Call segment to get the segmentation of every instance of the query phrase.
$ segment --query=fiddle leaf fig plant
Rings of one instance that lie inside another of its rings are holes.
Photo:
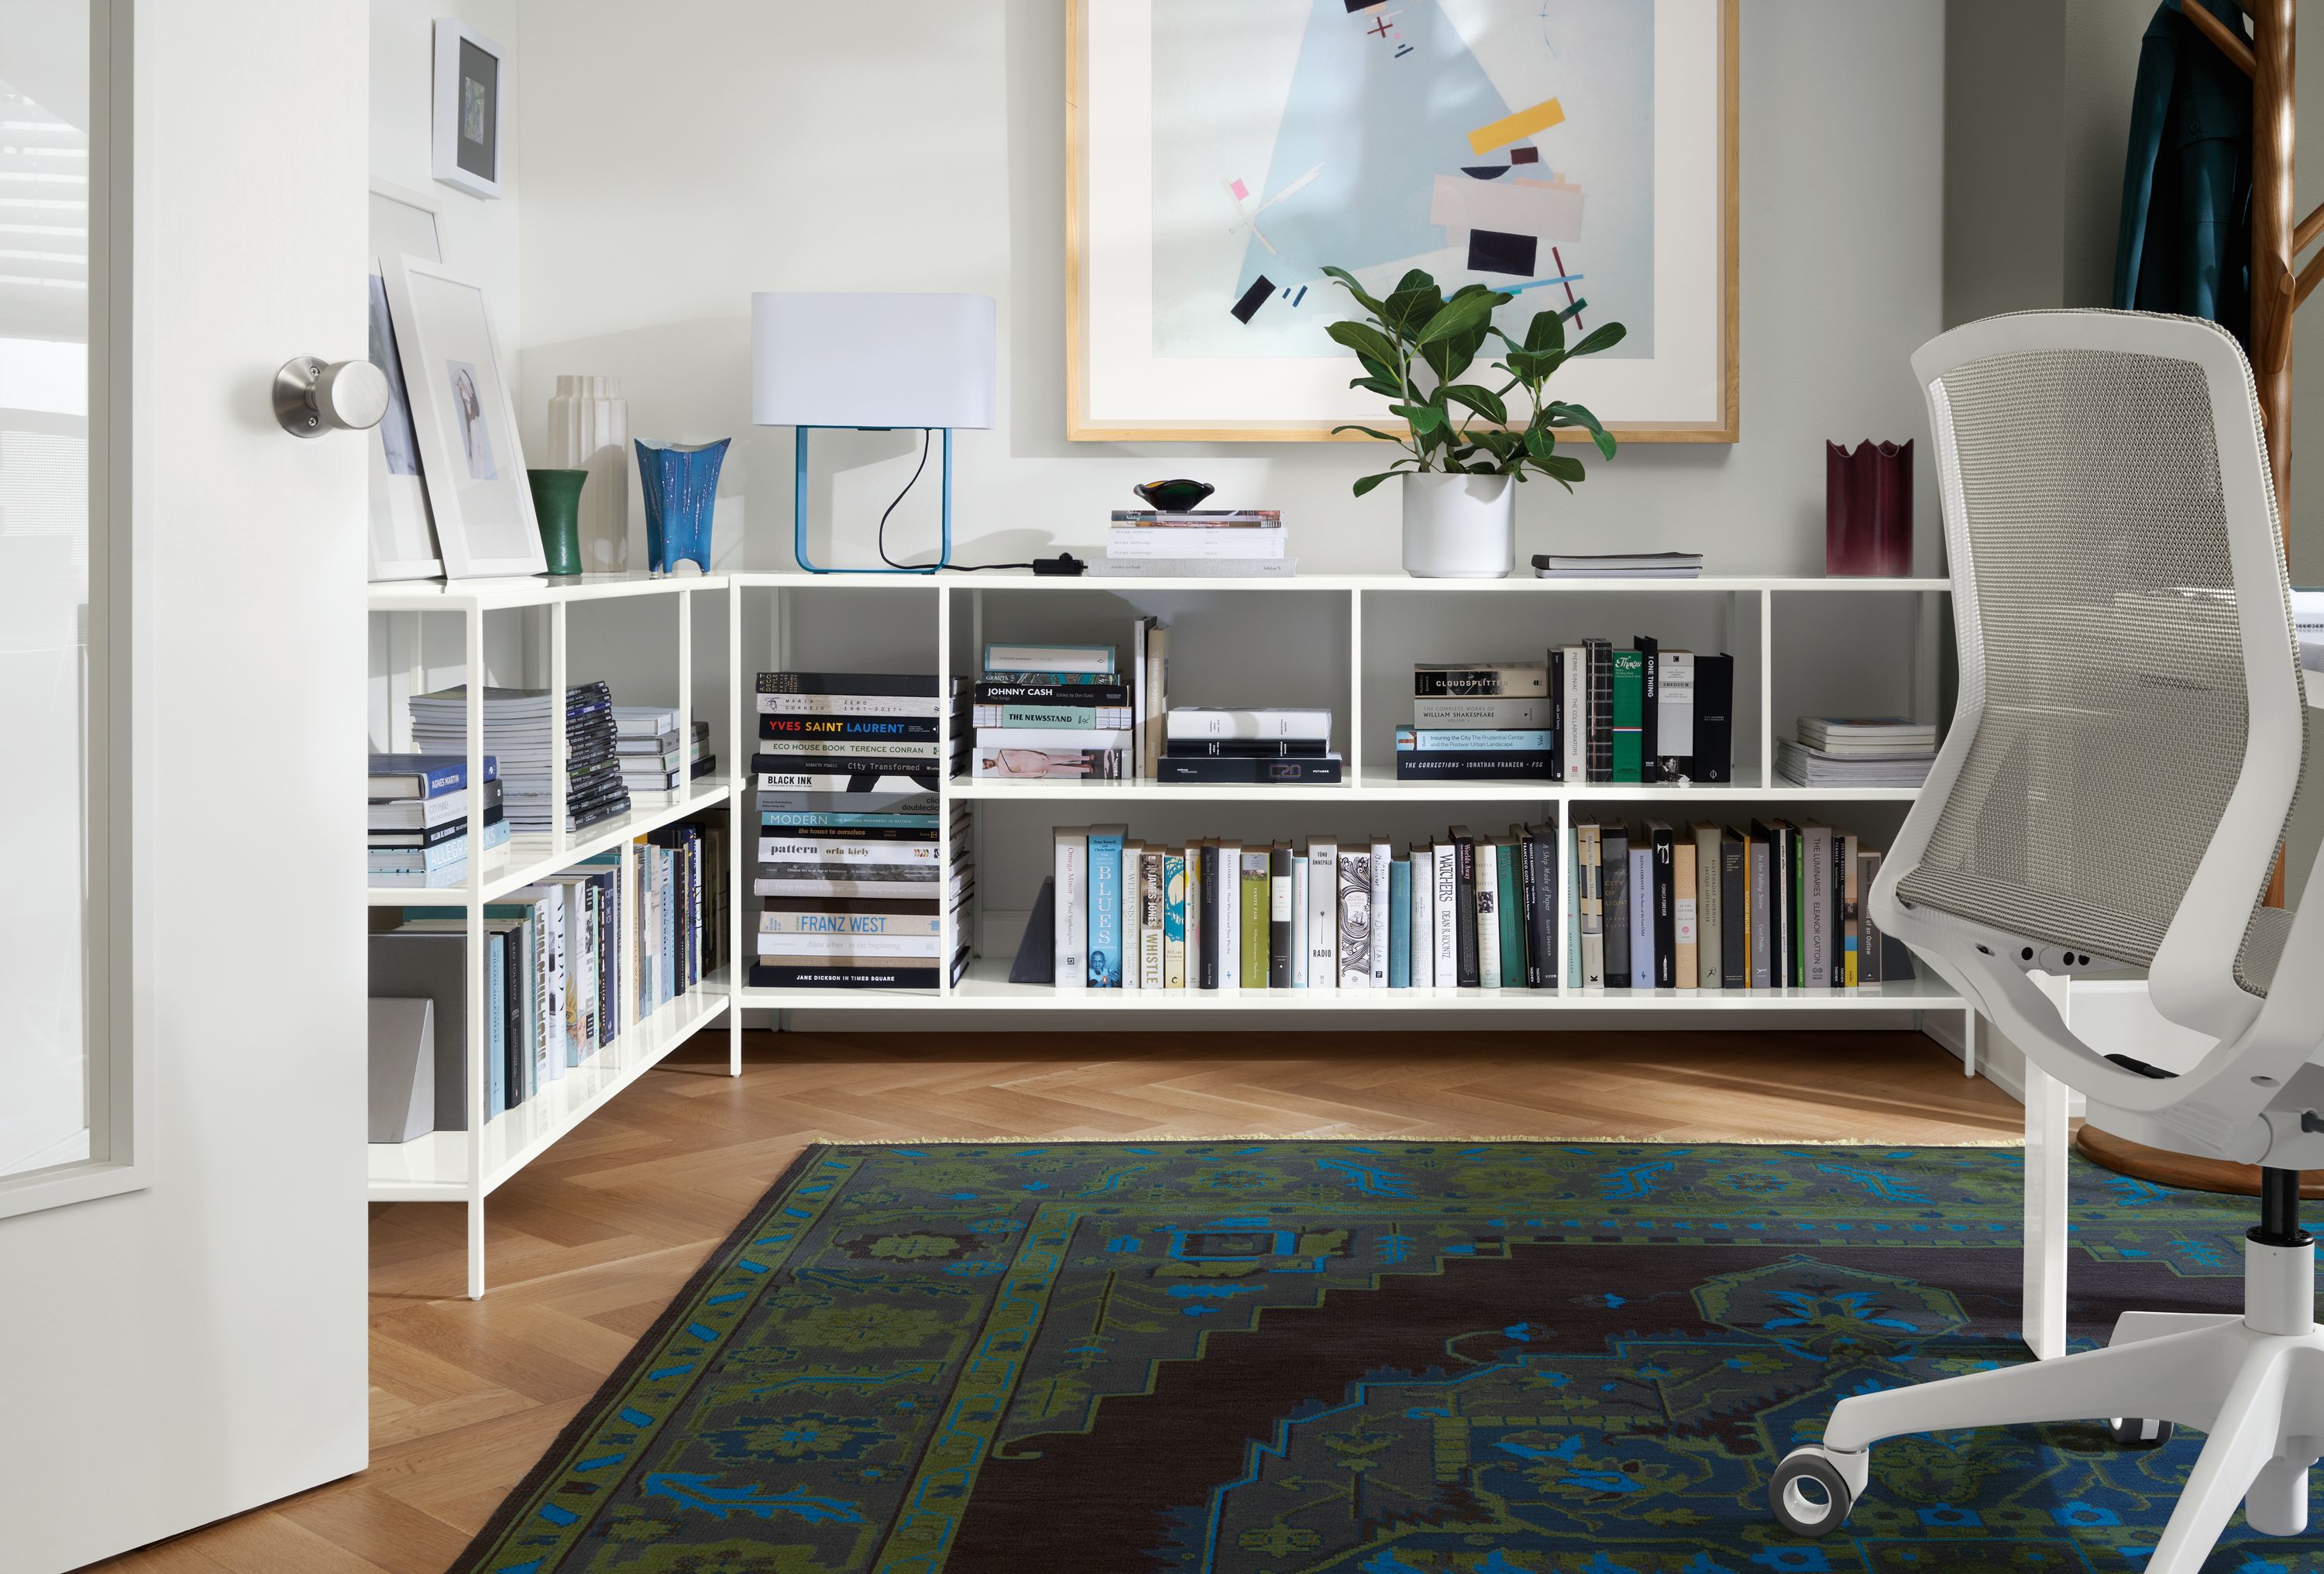
[[[1407,451],[1386,470],[1359,478],[1352,490],[1360,497],[1398,474],[1447,474],[1547,477],[1570,490],[1586,476],[1580,459],[1556,451],[1558,430],[1585,430],[1603,457],[1612,459],[1618,444],[1592,412],[1582,405],[1547,398],[1545,385],[1568,360],[1611,349],[1626,336],[1622,324],[1605,323],[1569,346],[1561,313],[1548,308],[1535,315],[1521,343],[1492,324],[1493,312],[1515,296],[1471,282],[1445,298],[1431,275],[1418,269],[1407,272],[1385,299],[1375,299],[1343,268],[1323,270],[1346,290],[1369,318],[1330,324],[1329,336],[1355,353],[1364,374],[1349,383],[1390,399],[1389,412],[1406,421],[1409,434],[1400,437],[1361,424],[1334,427],[1397,445]],[[1479,355],[1495,340],[1501,345],[1484,379],[1471,380]],[[1513,413],[1508,396],[1522,389],[1523,410]]]

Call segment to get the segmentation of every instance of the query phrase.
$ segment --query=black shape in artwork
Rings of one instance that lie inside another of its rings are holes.
[[[1539,161],[1539,149],[1531,145],[1521,144],[1512,148],[1510,157],[1512,164],[1536,163]]]
[[[1348,14],[1352,14],[1370,10],[1381,4],[1383,0],[1345,0],[1345,9]]]
[[[1489,166],[1462,166],[1462,172],[1471,178],[1482,180],[1493,179],[1508,172],[1510,166],[1505,165]]]
[[[1473,228],[1471,232],[1467,265],[1471,272],[1530,276],[1535,273],[1538,245],[1536,236]]]
[[[1257,278],[1231,309],[1234,317],[1246,326],[1276,289],[1271,281],[1262,274]]]

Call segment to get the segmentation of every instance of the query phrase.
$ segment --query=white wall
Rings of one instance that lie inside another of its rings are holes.
[[[999,298],[1003,341],[1001,428],[962,436],[957,518],[964,560],[1017,559],[1060,543],[1084,549],[1136,480],[1188,472],[1220,483],[1222,501],[1282,507],[1304,567],[1391,572],[1398,564],[1394,492],[1351,500],[1349,482],[1379,463],[1362,446],[1069,445],[1063,437],[1063,0],[1010,0],[1003,6],[890,0],[876,12],[715,0],[663,8],[657,27],[689,47],[644,50],[621,0],[520,0],[526,147],[521,257],[525,376],[521,417],[537,433],[557,373],[611,373],[622,378],[638,435],[736,437],[718,522],[724,560],[775,567],[789,564],[790,434],[748,426],[748,294],[765,289],[963,290]],[[1733,446],[1632,446],[1571,497],[1547,485],[1520,489],[1520,548],[1700,548],[1714,572],[1821,572],[1822,440],[1914,437],[1924,424],[1906,356],[1940,326],[1942,9],[1794,1],[1742,9],[1742,443]],[[909,467],[895,456],[842,473],[835,489],[851,553]],[[905,438],[832,439],[832,453],[901,456]],[[1934,566],[1936,511],[1923,465],[1922,558]],[[899,515],[899,540],[926,540],[928,514],[908,528]]]

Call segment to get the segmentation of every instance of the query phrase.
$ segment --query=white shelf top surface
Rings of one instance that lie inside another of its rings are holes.
[[[374,612],[451,612],[475,605],[492,610],[574,602],[726,589],[730,576],[724,573],[659,575],[637,572],[558,576],[542,575],[375,582],[367,585],[370,609]]]
[[[1810,787],[1782,780],[1767,784],[1755,770],[1746,769],[1743,780],[1729,784],[1571,784],[1537,780],[1397,780],[1392,765],[1366,765],[1355,772],[1355,779],[1337,784],[1183,784],[1146,779],[1102,781],[1076,778],[1037,781],[954,777],[944,787],[949,798],[982,801],[1183,801],[1449,802],[1551,803],[1563,798],[1577,802],[1912,802],[1918,795],[1918,787]]]
[[[1045,576],[1026,572],[974,574],[948,571],[925,575],[814,575],[798,571],[733,570],[724,577],[747,587],[893,589],[919,585],[1066,593],[1078,589],[1111,593],[1139,590],[1315,591],[1448,594],[1673,594],[1761,592],[1947,592],[1952,587],[1949,577],[1894,578],[1766,575],[1705,575],[1694,578],[1620,577],[1547,580],[1524,574],[1501,579],[1434,579],[1396,574],[1316,574],[1284,578],[1216,576]]]

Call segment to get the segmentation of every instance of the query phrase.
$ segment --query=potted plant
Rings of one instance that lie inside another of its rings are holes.
[[[1360,424],[1337,427],[1398,445],[1407,451],[1385,471],[1363,476],[1353,484],[1357,497],[1399,474],[1403,488],[1404,567],[1416,577],[1500,577],[1515,566],[1514,484],[1539,474],[1571,490],[1586,476],[1580,459],[1556,452],[1557,430],[1584,429],[1606,459],[1615,456],[1617,443],[1589,409],[1545,397],[1545,382],[1567,360],[1610,349],[1626,336],[1622,324],[1606,323],[1568,346],[1561,314],[1550,308],[1535,315],[1521,344],[1491,324],[1492,313],[1515,296],[1471,282],[1446,298],[1428,272],[1411,270],[1383,301],[1367,293],[1350,272],[1335,267],[1323,270],[1347,290],[1370,319],[1333,322],[1327,332],[1357,354],[1364,374],[1350,383],[1390,399],[1389,411],[1409,427],[1403,438]],[[1504,346],[1490,366],[1499,386],[1462,380],[1491,339]],[[1522,388],[1527,406],[1520,418],[1512,415],[1508,396]]]

